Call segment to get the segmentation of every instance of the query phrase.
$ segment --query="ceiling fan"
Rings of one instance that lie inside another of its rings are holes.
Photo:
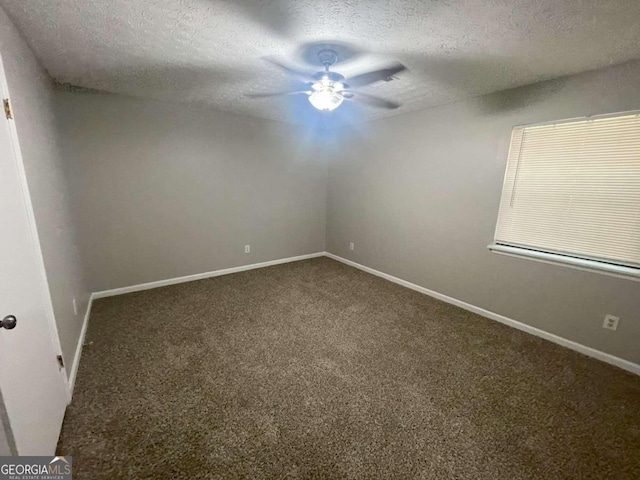
[[[271,63],[282,69],[295,79],[304,83],[306,88],[289,91],[270,93],[247,94],[248,97],[255,98],[303,94],[308,96],[309,101],[316,109],[326,112],[332,111],[341,105],[344,100],[357,102],[381,108],[392,109],[398,108],[400,104],[371,95],[359,92],[354,89],[383,81],[387,82],[396,79],[395,75],[405,70],[405,66],[399,63],[395,63],[385,68],[357,75],[348,79],[336,72],[330,71],[330,68],[338,62],[338,54],[332,49],[323,49],[318,52],[318,58],[325,70],[310,74],[295,70],[271,58],[266,59]]]

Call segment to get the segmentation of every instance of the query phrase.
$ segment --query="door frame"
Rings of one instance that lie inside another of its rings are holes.
[[[16,113],[13,107],[1,51],[0,54],[0,98],[9,100],[12,111],[12,119],[3,119],[7,124],[9,129],[10,145],[18,172],[22,194],[29,225],[30,232],[33,240],[33,250],[40,279],[39,284],[33,287],[40,290],[46,315],[46,321],[52,342],[53,348],[56,355],[62,355],[62,349],[54,312],[46,270],[32,202],[27,177],[20,145],[19,135],[16,126]],[[71,392],[65,366],[58,369],[67,395],[67,403],[71,403]]]

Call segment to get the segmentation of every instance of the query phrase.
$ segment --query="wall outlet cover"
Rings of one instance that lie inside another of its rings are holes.
[[[613,331],[617,330],[618,325],[620,318],[609,314],[608,313],[605,317],[603,324],[603,328],[613,330]]]

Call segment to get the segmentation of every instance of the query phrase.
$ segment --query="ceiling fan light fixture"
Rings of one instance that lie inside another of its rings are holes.
[[[337,53],[332,49],[326,48],[318,52],[318,59],[324,67],[324,71],[319,71],[313,74],[292,68],[274,59],[266,58],[269,62],[283,70],[300,84],[304,84],[306,88],[302,90],[292,90],[270,93],[244,94],[252,98],[261,98],[279,96],[306,95],[313,107],[320,111],[330,112],[338,108],[345,100],[385,109],[397,109],[401,104],[354,90],[374,83],[393,80],[396,74],[405,70],[405,66],[397,62],[384,68],[369,71],[346,79],[342,74],[329,70],[338,60]]]
[[[340,92],[344,87],[342,83],[332,81],[325,77],[312,85],[313,92],[309,95],[309,102],[317,109],[321,111],[328,112],[332,111],[339,107],[344,100],[344,96]]]
[[[335,110],[343,102],[344,98],[340,93],[336,92],[331,88],[326,88],[314,91],[309,97],[309,101],[317,110],[328,112]]]

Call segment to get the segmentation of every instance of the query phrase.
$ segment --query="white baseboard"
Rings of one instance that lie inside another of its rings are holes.
[[[86,334],[94,296],[93,292],[89,298],[89,300],[84,318],[79,340],[77,345],[72,367],[71,370],[68,383],[69,393],[69,403],[71,399],[75,385],[80,361],[83,347],[84,346]]]
[[[318,252],[310,254],[268,261],[202,273],[152,282],[119,288],[101,291],[93,293],[92,297],[96,299],[114,296],[172,285],[199,280],[250,270],[308,259],[324,256],[326,252]]]
[[[640,376],[640,365],[632,362],[578,343],[501,315],[434,291],[363,265],[328,252],[324,252],[326,256],[333,259],[395,283],[464,309],[490,319],[544,339],[599,360],[618,367]]]

